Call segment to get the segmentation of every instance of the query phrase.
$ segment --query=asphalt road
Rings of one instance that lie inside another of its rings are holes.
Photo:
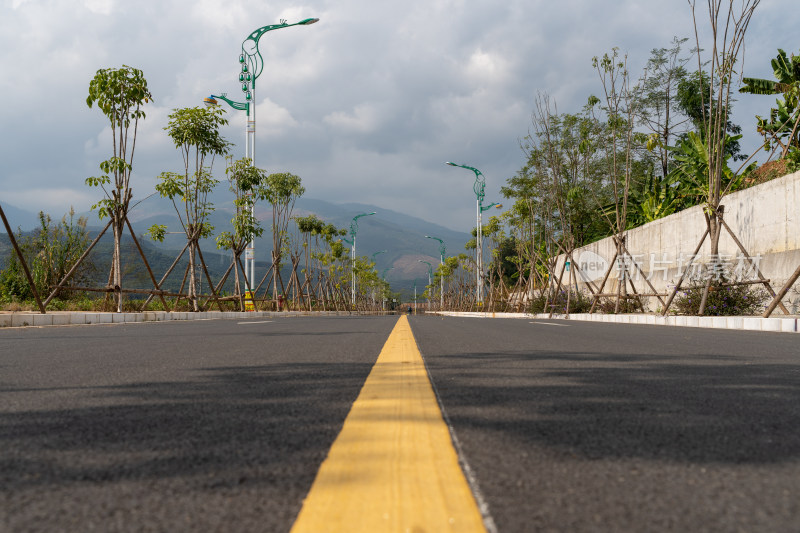
[[[438,393],[500,532],[663,531],[800,532],[800,339],[797,335],[580,322],[414,317],[410,322]]]
[[[566,531],[800,531],[800,339],[797,335],[578,322],[411,317],[411,325],[437,391],[483,498],[499,532]],[[321,317],[102,325],[0,330],[0,531],[288,531],[316,474],[394,324],[397,317]]]

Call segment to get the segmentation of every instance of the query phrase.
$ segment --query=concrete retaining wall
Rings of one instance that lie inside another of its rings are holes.
[[[762,272],[777,292],[800,264],[800,171],[726,196],[721,203],[725,206],[725,220],[749,253],[756,257]],[[627,247],[658,293],[666,293],[674,287],[706,229],[703,206],[696,206],[627,232]],[[603,260],[607,264],[613,260],[616,248],[612,238],[607,238],[576,250],[574,257],[585,277],[599,285],[603,277]],[[741,256],[740,250],[724,228],[720,240],[720,257],[726,270],[738,274],[741,279],[757,279]],[[800,314],[800,283],[796,283],[783,300],[790,312]],[[620,268],[614,265],[603,293],[616,292]],[[706,240],[699,253],[699,264],[710,263],[710,239]],[[638,292],[651,292],[641,276],[633,279]],[[565,257],[560,256],[556,273],[560,272]],[[649,308],[654,311],[658,301],[651,299]],[[579,287],[584,288],[586,283],[579,283]],[[568,279],[565,273],[564,282]]]

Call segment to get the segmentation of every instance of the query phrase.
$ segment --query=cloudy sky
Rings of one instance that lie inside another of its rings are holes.
[[[199,105],[208,93],[228,92],[231,98],[242,99],[238,81],[240,44],[252,30],[264,25],[318,16],[320,23],[268,32],[259,42],[266,66],[257,84],[257,165],[271,172],[289,171],[302,177],[309,197],[338,202],[370,203],[403,212],[465,232],[474,226],[473,173],[443,165],[448,159],[480,168],[487,179],[487,201],[499,200],[498,188],[524,164],[518,140],[527,134],[536,92],[549,92],[561,111],[576,111],[601,88],[590,59],[616,46],[628,54],[632,72],[642,68],[653,48],[668,46],[673,37],[694,34],[687,0],[362,0],[250,1],[228,0],[0,0],[0,176],[0,201],[33,211],[44,210],[59,217],[72,205],[83,211],[98,198],[98,192],[83,185],[85,177],[99,174],[97,164],[111,155],[110,131],[102,113],[85,105],[88,83],[97,69],[132,65],[143,70],[155,99],[139,132],[134,163],[134,194],[138,199],[151,194],[159,172],[180,169],[181,160],[163,129],[171,109]],[[749,76],[772,77],[769,62],[779,47],[798,53],[796,31],[800,17],[797,0],[762,0],[750,28],[744,71]],[[768,112],[770,97],[738,102],[734,121],[752,130],[753,114]],[[244,113],[231,111],[225,133],[238,157],[244,154]],[[698,1],[704,34],[706,25],[705,2]],[[759,140],[751,134],[744,151],[752,151]]]

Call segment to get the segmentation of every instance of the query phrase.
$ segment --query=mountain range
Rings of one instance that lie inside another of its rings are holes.
[[[358,256],[371,256],[377,252],[386,251],[375,256],[376,268],[381,274],[388,269],[386,276],[394,291],[403,293],[407,297],[412,295],[415,281],[420,294],[427,283],[427,266],[418,261],[428,261],[435,266],[439,261],[439,242],[425,237],[429,235],[443,239],[447,247],[447,256],[464,252],[464,244],[471,238],[467,232],[460,232],[411,216],[378,206],[357,203],[337,204],[317,199],[301,197],[297,200],[292,215],[299,216],[314,214],[324,221],[349,231],[350,223],[355,215],[375,211],[376,215],[360,218],[356,243]],[[129,215],[136,234],[141,235],[153,224],[166,225],[170,233],[162,244],[142,238],[149,262],[167,266],[186,243],[177,217],[170,201],[156,197],[151,197],[135,205]],[[257,207],[256,215],[266,228],[264,236],[256,241],[257,270],[268,264],[271,248],[271,234],[269,229],[271,210],[267,203]],[[32,230],[38,225],[38,215],[5,203],[1,205],[13,229]],[[224,270],[230,262],[229,254],[217,250],[212,237],[200,243],[211,271]],[[210,217],[210,222],[215,228],[215,234],[230,229],[233,207],[216,202],[217,207]],[[95,233],[101,229],[95,213],[83,213],[89,220],[90,232]],[[0,254],[7,255],[7,236],[0,238]],[[63,214],[49,213],[55,221]],[[103,245],[103,253],[110,253],[110,249]],[[153,266],[157,276],[162,274]],[[4,228],[0,228],[0,233],[5,233]]]

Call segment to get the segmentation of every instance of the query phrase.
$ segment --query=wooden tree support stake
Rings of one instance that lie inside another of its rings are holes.
[[[666,316],[666,315],[673,300],[680,288],[685,277],[689,270],[689,267],[704,243],[706,238],[709,234],[709,230],[707,227],[706,229],[688,263],[678,282],[674,288],[667,301],[661,316]]]
[[[126,215],[125,220],[133,241],[147,270],[155,289],[159,291],[160,287],[156,281],[154,275],[136,236],[134,231]],[[171,311],[162,293],[159,293],[158,295],[166,311]]]
[[[161,286],[166,280],[180,260],[183,255],[186,251],[189,246],[188,241],[184,247],[175,259],[162,278],[156,285],[157,290],[161,288]],[[149,303],[152,299],[152,295],[148,297],[143,305],[141,310],[144,311]],[[181,289],[179,292],[182,292],[182,286]]]
[[[112,221],[110,220],[80,257],[43,303],[45,308],[51,300],[57,295],[67,281],[82,263],[91,251],[111,225]]]
[[[25,275],[41,313],[46,315],[46,304],[42,303],[29,269],[24,257],[20,250],[9,223],[4,212],[0,205],[0,216],[6,229],[9,239],[22,266]]]
[[[759,279],[764,285],[769,294],[775,299],[777,295],[770,284],[770,280],[766,280],[762,273],[754,261],[753,261],[751,256],[726,222],[722,219],[720,220],[731,237],[755,269]],[[789,315],[790,313],[781,301],[782,297],[777,300],[777,306],[779,306],[784,314]]]

